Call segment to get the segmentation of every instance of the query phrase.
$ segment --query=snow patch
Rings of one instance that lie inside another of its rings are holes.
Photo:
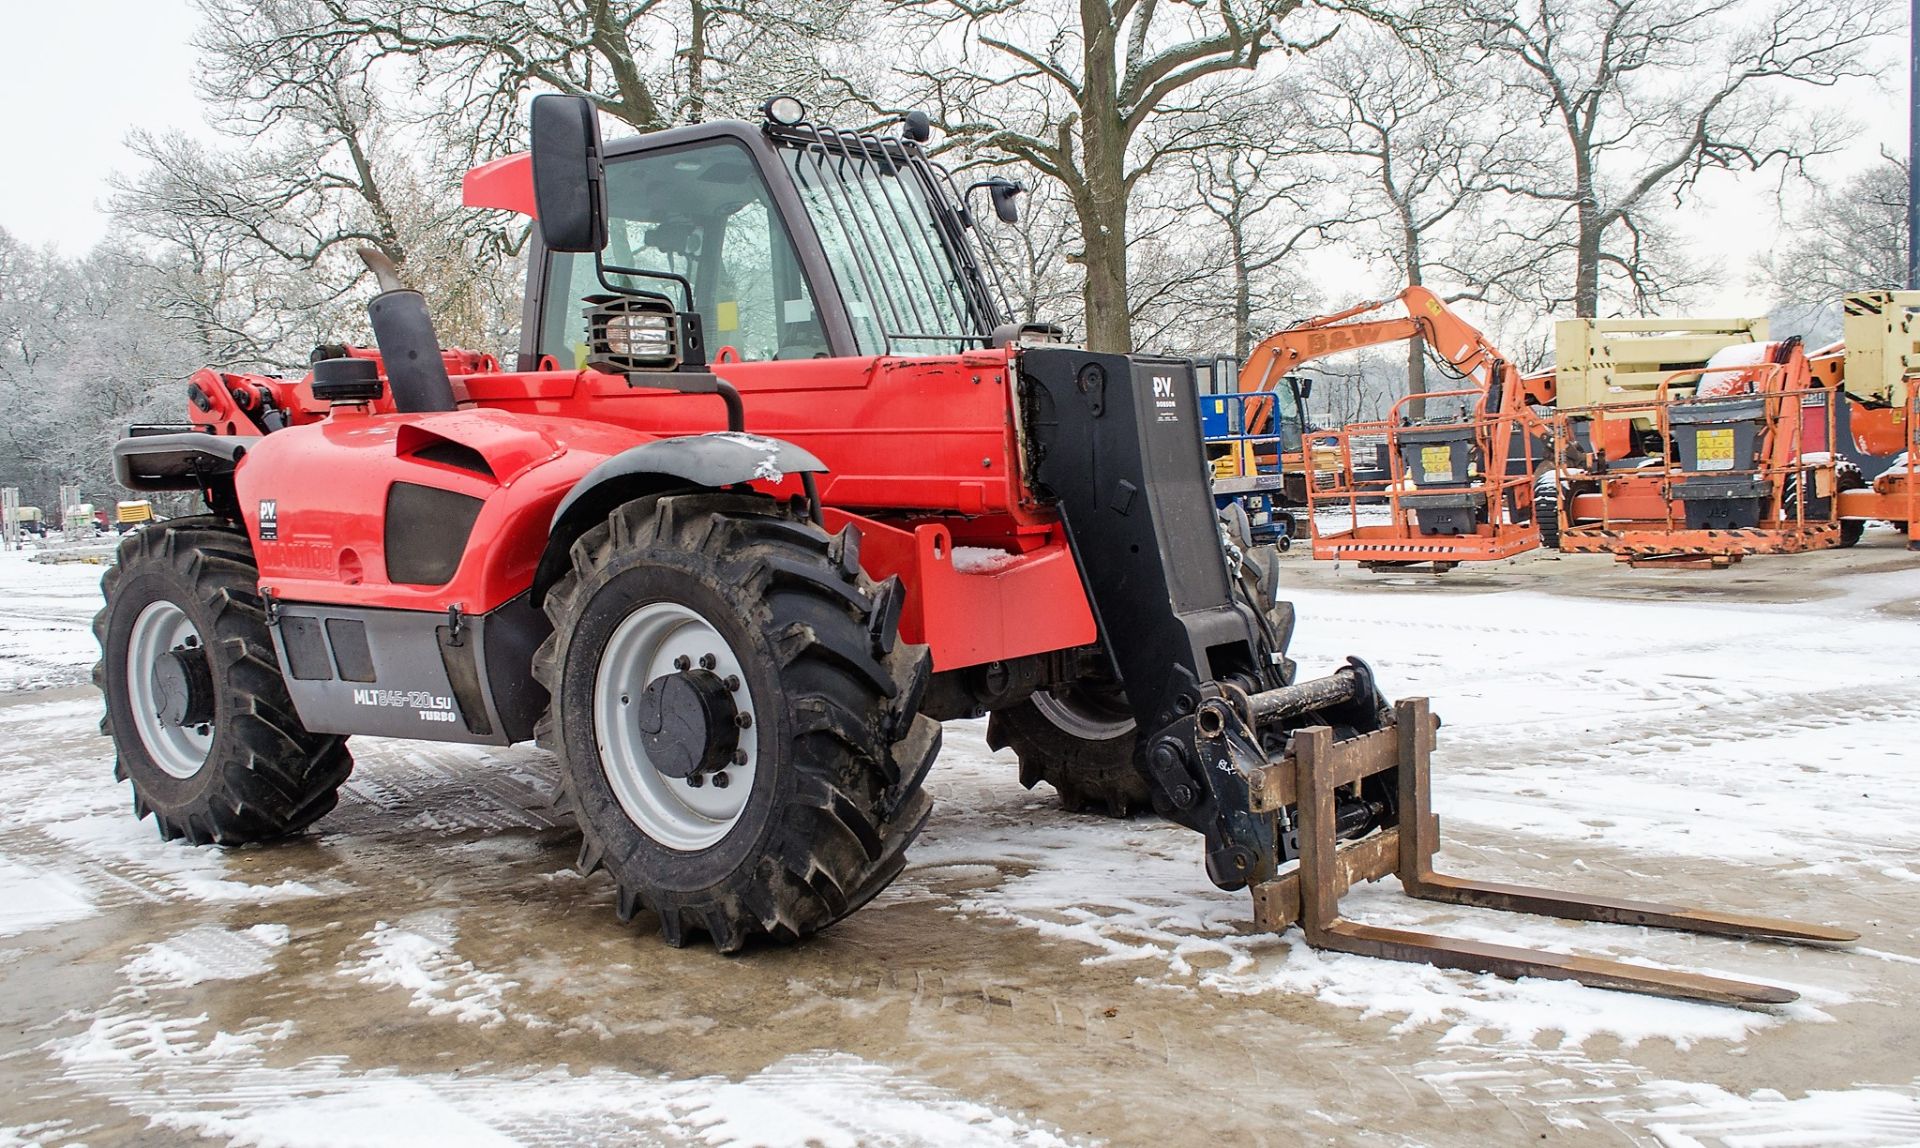
[[[730,442],[762,452],[762,456],[757,462],[752,476],[757,480],[779,483],[785,476],[778,466],[783,444],[776,440],[743,432],[715,432],[710,437]]]
[[[68,1078],[160,1127],[265,1148],[326,1148],[446,1143],[484,1148],[561,1143],[691,1143],[723,1148],[1064,1148],[1072,1143],[1056,1130],[984,1103],[973,1101],[852,1055],[825,1051],[790,1055],[737,1081],[715,1076],[680,1079],[601,1068],[577,1074],[561,1069],[533,1072],[406,1075],[393,1070],[353,1071],[346,1056],[313,1057],[288,1066],[267,1064],[264,1053],[293,1035],[288,1025],[206,1034],[207,1016],[179,1018],[141,1012],[98,1015],[87,1032],[51,1045]]]
[[[325,890],[304,882],[291,880],[257,884],[233,878],[220,851],[179,841],[160,841],[148,822],[137,821],[125,812],[78,816],[41,827],[43,833],[77,853],[139,875],[140,883],[163,895],[216,904],[262,904],[321,895]]]
[[[93,897],[82,885],[61,875],[0,858],[0,936],[7,936],[85,918],[95,912]]]
[[[355,975],[362,983],[403,988],[411,994],[411,1007],[426,1009],[430,1015],[449,1015],[458,1021],[491,1025],[507,1019],[501,1007],[505,992],[518,984],[497,973],[482,972],[454,951],[457,928],[449,914],[420,914],[399,925],[380,922],[362,938],[372,943],[363,961],[341,969],[344,975]]]
[[[31,562],[29,551],[0,551],[0,601],[7,603],[0,615],[0,693],[84,684],[99,653],[91,632],[91,618],[103,605],[99,589],[102,569],[99,565],[39,565]]]
[[[1623,1113],[1620,1117],[1641,1125],[1667,1148],[1704,1148],[1708,1145],[1841,1148],[1845,1146],[1911,1145],[1920,1142],[1920,1095],[1883,1089],[1861,1088],[1843,1091],[1812,1091],[1794,1100],[1767,1088],[1742,1097],[1710,1084],[1665,1081],[1647,1085],[1647,1092],[1672,1094],[1673,1101],[1641,1112]]]
[[[132,983],[145,986],[172,988],[188,987],[211,980],[240,980],[263,974],[272,968],[277,952],[287,944],[290,933],[285,924],[262,924],[238,931],[210,925],[198,926],[168,940],[151,944],[124,965],[122,971]]]
[[[995,548],[966,546],[954,546],[951,552],[951,562],[957,572],[969,574],[989,574],[1014,564],[1020,559],[1018,555]]]

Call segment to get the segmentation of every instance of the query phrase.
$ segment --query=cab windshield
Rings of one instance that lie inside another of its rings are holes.
[[[610,158],[605,166],[609,243],[602,256],[608,284],[664,296],[673,306],[700,314],[707,347],[714,353],[729,347],[742,362],[810,358],[832,355],[814,291],[838,291],[860,355],[948,353],[985,345],[1004,312],[981,269],[950,177],[903,142],[803,126],[772,137],[820,243],[833,282],[808,280],[796,243],[752,154],[739,140],[719,139]],[[588,358],[585,299],[606,292],[591,255],[550,253],[538,350],[578,369]]]
[[[985,344],[1004,312],[982,274],[951,177],[922,156],[916,144],[801,124],[774,135],[824,249],[863,354],[951,352]]]

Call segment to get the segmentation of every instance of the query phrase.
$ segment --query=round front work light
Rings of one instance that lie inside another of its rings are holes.
[[[781,126],[790,127],[800,123],[806,116],[805,104],[793,96],[777,96],[767,100],[762,109],[765,116],[770,122]]]

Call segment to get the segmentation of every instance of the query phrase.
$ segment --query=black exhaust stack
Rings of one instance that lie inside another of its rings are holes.
[[[368,314],[398,413],[424,413],[455,410],[456,401],[427,306],[422,293],[404,287],[391,260],[372,248],[361,248],[358,253],[376,277],[382,292],[369,303]]]

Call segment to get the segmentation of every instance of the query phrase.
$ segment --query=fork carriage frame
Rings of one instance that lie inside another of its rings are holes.
[[[1256,810],[1276,811],[1295,806],[1299,838],[1299,867],[1252,888],[1256,928],[1277,933],[1298,922],[1315,948],[1498,975],[1570,980],[1590,986],[1720,1004],[1765,1005],[1791,1003],[1799,994],[1781,987],[1579,955],[1566,955],[1354,922],[1341,916],[1338,901],[1354,883],[1396,875],[1409,897],[1514,912],[1733,937],[1817,944],[1843,944],[1859,938],[1853,931],[1784,920],[1466,879],[1434,871],[1431,859],[1441,844],[1430,797],[1430,760],[1437,724],[1424,697],[1398,701],[1393,725],[1339,742],[1325,726],[1295,731],[1289,754],[1265,770],[1253,791]],[[1357,841],[1338,841],[1335,828],[1336,791],[1388,770],[1397,772],[1398,823]]]

